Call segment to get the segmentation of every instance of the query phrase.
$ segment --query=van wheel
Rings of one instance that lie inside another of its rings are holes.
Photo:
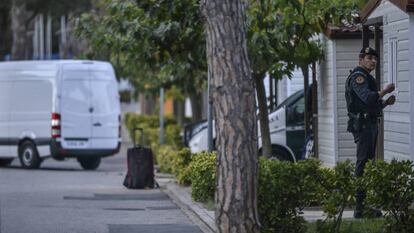
[[[39,156],[38,152],[35,145],[30,141],[24,141],[19,147],[19,156],[20,162],[23,168],[30,169],[35,169],[39,168],[42,161],[42,160]]]
[[[12,158],[10,159],[0,159],[0,167],[5,167],[10,165],[14,159]]]
[[[98,168],[100,164],[101,160],[101,157],[95,157],[91,158],[79,158],[77,159],[81,166],[84,170],[94,170]]]
[[[286,161],[295,162],[295,160],[289,152],[282,148],[278,146],[274,146],[273,144],[272,149],[272,155],[271,159],[281,160],[282,161]]]

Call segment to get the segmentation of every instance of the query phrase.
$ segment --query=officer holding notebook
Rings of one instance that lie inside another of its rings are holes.
[[[379,118],[382,114],[382,109],[389,105],[393,105],[396,99],[394,94],[385,100],[382,99],[385,95],[394,91],[395,87],[394,83],[387,84],[383,90],[378,90],[375,79],[370,73],[376,67],[378,60],[378,55],[376,51],[369,47],[361,49],[359,56],[359,65],[352,70],[346,81],[345,88],[345,95],[347,104],[348,116],[348,125],[347,130],[352,133],[357,147],[356,157],[357,157],[355,176],[359,177],[363,175],[364,168],[367,161],[375,158]],[[364,190],[358,190],[356,194],[356,206],[354,212],[354,218],[362,218],[363,216],[365,194]],[[378,217],[382,216],[381,211],[374,209],[370,209],[373,215]]]

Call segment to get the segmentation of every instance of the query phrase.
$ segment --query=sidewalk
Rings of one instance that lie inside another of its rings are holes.
[[[201,203],[195,202],[191,199],[191,187],[184,187],[177,184],[174,179],[173,176],[165,174],[157,173],[156,175],[156,179],[162,190],[188,215],[195,215],[198,219],[198,223],[200,227],[204,233],[211,233],[215,232],[214,211],[210,211],[205,208]],[[325,219],[323,211],[316,208],[310,208],[304,210],[303,216],[307,221],[312,222],[316,221],[320,219]],[[345,210],[343,214],[343,219],[353,219],[353,210]]]

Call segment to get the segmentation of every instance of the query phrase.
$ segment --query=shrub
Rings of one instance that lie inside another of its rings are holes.
[[[159,116],[153,115],[140,115],[133,113],[127,113],[125,116],[125,123],[127,127],[132,140],[133,129],[137,127],[139,128],[143,128],[144,132],[143,144],[146,145],[159,144],[159,131],[160,133],[159,124]],[[173,146],[179,148],[182,146],[182,141],[180,135],[181,128],[173,117],[167,114],[164,119],[165,133],[165,144]],[[140,143],[140,135],[136,135],[136,142]]]
[[[189,176],[191,181],[192,187],[192,197],[195,201],[199,201],[204,202],[210,200],[214,200],[215,188],[216,164],[216,153],[201,152],[193,155],[192,160],[188,168]]]
[[[165,144],[174,146],[174,147],[178,148],[182,148],[183,146],[182,138],[180,134],[181,130],[181,128],[179,125],[175,124],[170,124],[165,127]]]
[[[191,182],[189,174],[189,168],[188,168],[191,161],[192,156],[191,152],[189,148],[184,148],[179,151],[173,154],[172,161],[172,171],[173,173],[176,177],[178,183],[180,184],[189,185]]]
[[[127,90],[123,90],[125,91],[121,91],[119,92],[120,100],[123,103],[130,103],[132,99],[131,96],[132,95],[131,91]]]
[[[413,162],[409,161],[398,161],[394,160],[389,163],[382,161],[376,161],[367,163],[365,170],[365,174],[363,178],[363,184],[366,188],[367,196],[366,200],[367,204],[380,208],[387,212],[385,217],[387,222],[386,232],[396,232],[405,233],[414,232],[414,210],[411,206],[414,201],[414,179]]]
[[[262,158],[260,159],[259,178],[258,201],[258,208],[260,219],[262,226],[262,232],[277,233],[298,233],[307,231],[304,218],[299,215],[304,206],[310,203],[310,201],[315,199],[315,194],[319,183],[315,177],[319,177],[319,162],[315,160],[309,160],[295,163],[273,160],[269,160]]]
[[[323,233],[335,233],[339,232],[342,221],[342,215],[346,207],[351,207],[355,201],[356,183],[356,179],[353,174],[355,169],[354,165],[349,161],[338,163],[334,169],[321,169],[320,184],[320,190],[319,194],[323,209],[327,217],[324,221],[317,221],[317,231]]]
[[[155,156],[157,161],[161,172],[166,173],[172,173],[172,169],[173,165],[172,166],[172,161],[175,151],[175,150],[172,146],[165,145],[158,147],[158,148],[155,152],[154,150]]]

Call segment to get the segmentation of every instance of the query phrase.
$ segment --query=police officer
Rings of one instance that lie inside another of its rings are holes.
[[[346,82],[345,93],[349,118],[348,121],[348,131],[352,133],[357,147],[357,158],[355,176],[359,177],[363,175],[364,168],[367,161],[375,158],[377,136],[378,132],[378,120],[382,113],[382,109],[388,105],[394,105],[396,98],[392,95],[386,101],[382,100],[383,96],[394,91],[395,87],[394,83],[387,84],[383,90],[378,91],[375,79],[370,73],[377,66],[378,55],[376,51],[369,47],[361,49],[359,56],[359,65],[352,70]],[[354,218],[363,218],[363,205],[365,194],[364,190],[358,190],[356,194],[356,206],[354,212]],[[381,210],[371,209],[372,213],[377,217],[381,216]]]

